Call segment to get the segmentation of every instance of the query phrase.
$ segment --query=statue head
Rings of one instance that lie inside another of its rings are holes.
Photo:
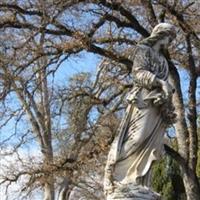
[[[174,26],[168,23],[159,23],[159,24],[155,26],[152,32],[150,37],[154,37],[160,35],[164,36],[162,37],[166,36],[170,36],[174,38],[176,37],[176,31]]]
[[[153,47],[156,43],[160,42],[164,44],[165,42],[167,47],[176,36],[176,31],[174,26],[168,23],[159,23],[159,24],[155,26],[150,36],[147,38],[141,41],[140,43],[143,44]]]

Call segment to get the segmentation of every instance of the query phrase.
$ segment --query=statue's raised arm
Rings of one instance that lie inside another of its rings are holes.
[[[175,29],[173,25],[166,23],[159,23],[153,30],[151,36],[145,39],[138,44],[134,52],[132,72],[134,79],[134,86],[127,97],[128,105],[126,111],[119,128],[119,132],[114,140],[109,153],[105,170],[104,189],[108,200],[129,200],[134,199],[143,200],[155,200],[160,199],[160,195],[154,192],[150,189],[151,167],[153,162],[161,157],[163,153],[163,148],[164,134],[167,127],[173,123],[175,119],[174,108],[172,102],[172,98],[174,90],[168,79],[169,77],[169,71],[168,64],[162,53],[164,48],[167,48],[176,35]]]

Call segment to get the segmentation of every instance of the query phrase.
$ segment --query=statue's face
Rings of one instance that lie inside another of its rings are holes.
[[[158,46],[160,50],[163,49],[167,49],[169,46],[172,40],[172,38],[168,36],[165,36],[164,38],[159,41],[158,42]]]
[[[171,44],[174,39],[173,36],[169,36],[169,44]]]
[[[175,38],[171,35],[167,36],[165,36],[161,42],[162,49],[163,48],[168,48],[170,44],[171,44],[174,39]]]

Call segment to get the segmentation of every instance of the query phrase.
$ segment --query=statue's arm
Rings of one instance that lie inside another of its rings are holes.
[[[133,74],[135,82],[142,87],[149,89],[151,89],[160,88],[164,93],[167,99],[172,93],[172,89],[173,90],[171,86],[167,81],[160,79],[155,75],[157,74],[153,74],[150,70],[152,64],[151,59],[152,59],[152,55],[150,51],[150,47],[140,46],[136,49],[136,52],[133,64]]]
[[[157,78],[155,74],[154,74],[150,71],[151,63],[150,61],[151,57],[149,47],[139,47],[141,46],[137,47],[135,55],[133,64],[133,68],[132,73],[133,71],[134,80],[137,84],[148,89],[150,89],[161,86],[160,85],[160,83]]]

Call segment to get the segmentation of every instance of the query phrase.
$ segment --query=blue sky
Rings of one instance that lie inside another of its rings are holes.
[[[55,83],[60,84],[58,83],[63,83],[63,81],[66,81],[75,74],[77,73],[84,72],[90,72],[91,74],[95,74],[97,65],[100,60],[100,57],[92,53],[87,53],[83,52],[78,55],[79,56],[71,57],[67,60],[61,64],[55,75]]]
[[[60,86],[67,85],[68,81],[70,77],[77,73],[84,72],[90,72],[90,73],[95,75],[96,71],[96,67],[100,60],[100,56],[94,55],[96,54],[83,52],[77,57],[70,57],[69,59],[62,63],[62,64],[59,68],[55,74],[55,78],[54,81],[57,85],[62,85]],[[181,69],[179,71],[181,79],[181,84],[183,92],[183,94],[187,94],[188,86],[188,82],[189,78],[185,70]],[[11,133],[13,128],[12,121],[11,121],[9,125],[4,128],[0,130],[0,140],[1,140],[6,136]],[[200,79],[198,79],[198,83],[199,89],[198,87],[197,94],[199,98],[200,96]],[[31,153],[34,149],[38,151],[38,146],[34,141],[34,148],[29,149]],[[27,147],[25,151],[26,151],[30,148]],[[0,197],[3,198],[0,200],[4,200],[4,197]]]
[[[85,52],[83,51],[77,56],[71,57],[67,60],[63,62],[56,72],[55,75],[54,79],[54,83],[59,86],[67,86],[69,78],[73,76],[75,74],[82,72],[89,72],[93,75],[95,75],[96,71],[96,67],[100,61],[101,57],[96,55],[92,53]],[[186,70],[182,69],[180,70],[179,70],[181,81],[181,85],[183,93],[183,94],[187,94],[188,88],[188,82],[189,78],[187,73]],[[11,120],[9,124],[5,127],[2,129],[0,129],[0,141],[2,141],[5,137],[7,138],[9,134],[12,134],[14,126],[13,125],[13,120]],[[197,99],[199,99],[200,95],[200,79],[198,79],[198,84],[199,88],[197,90]],[[13,102],[11,98],[11,102],[7,105],[14,106],[12,105],[17,106],[17,102],[19,101],[14,100]],[[184,100],[187,100],[187,96],[184,96]],[[14,98],[18,98],[15,95]],[[15,140],[15,137],[12,138]],[[21,129],[19,126],[19,130]]]

